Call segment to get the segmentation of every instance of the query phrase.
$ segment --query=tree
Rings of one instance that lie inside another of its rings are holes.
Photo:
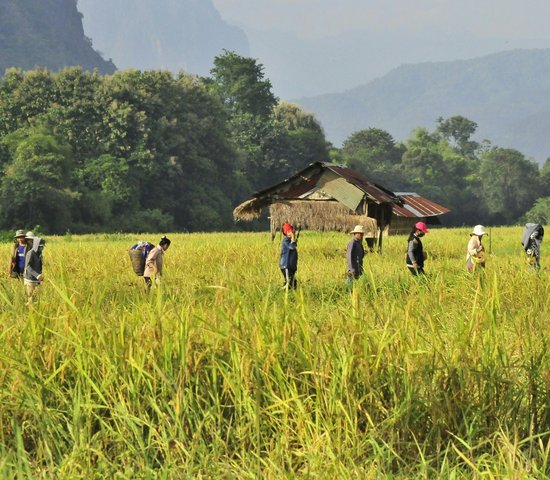
[[[494,215],[495,221],[512,224],[532,206],[540,191],[540,183],[539,172],[537,164],[526,159],[523,154],[516,150],[501,148],[493,148],[482,157],[480,168],[480,177],[482,185],[481,195],[489,212]]]
[[[444,189],[449,177],[449,171],[445,162],[442,154],[439,150],[439,140],[436,135],[430,134],[426,129],[418,128],[407,142],[407,151],[403,154],[402,166],[405,174],[412,185],[421,186],[427,194],[436,195],[436,198],[441,199],[444,195]]]
[[[550,196],[550,157],[545,162],[540,170],[541,192],[542,197]]]
[[[546,225],[550,222],[550,197],[544,197],[536,200],[532,208],[525,213],[525,219],[527,222],[538,223]]]
[[[353,133],[344,143],[342,149],[345,163],[352,168],[362,173],[375,182],[396,190],[405,188],[408,184],[402,173],[401,161],[405,148],[402,144],[397,144],[391,134],[381,129],[375,128],[369,128]]]
[[[67,188],[67,174],[70,170],[70,149],[42,127],[35,127],[27,129],[20,130],[4,139],[11,151],[13,160],[4,169],[4,176],[0,185],[0,213],[3,226],[13,228],[19,225],[31,225],[40,224],[46,232],[61,233],[70,227],[71,218],[70,209],[72,202],[79,196]]]
[[[475,150],[479,147],[478,143],[470,140],[472,135],[476,132],[478,124],[464,117],[459,115],[444,119],[440,116],[437,120],[438,124],[436,131],[441,137],[451,143],[461,154],[473,157]]]
[[[281,142],[285,146],[285,151],[279,151],[280,156],[287,159],[288,171],[283,173],[290,174],[297,170],[304,168],[309,164],[315,161],[328,161],[329,159],[327,143],[321,126],[312,114],[304,112],[300,106],[283,101],[276,106],[273,113],[275,123],[286,132],[286,142]]]
[[[210,82],[214,90],[228,107],[232,114],[248,113],[255,116],[266,117],[272,113],[274,107],[277,103],[277,98],[273,95],[271,82],[264,78],[264,67],[253,58],[243,57],[225,49],[223,54],[214,58],[214,66],[211,71],[213,82]]]

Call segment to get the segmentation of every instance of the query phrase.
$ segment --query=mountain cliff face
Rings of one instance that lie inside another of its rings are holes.
[[[84,34],[81,16],[77,9],[76,0],[0,0],[0,76],[9,67],[18,67],[25,70],[40,66],[56,71],[66,66],[78,65],[88,70],[96,69],[102,73],[111,73],[115,71],[114,63],[105,60],[93,48],[91,42]]]
[[[79,8],[84,16],[84,24],[87,34],[92,37],[100,50],[113,59],[119,68],[159,69],[164,68],[176,72],[181,70],[200,75],[207,75],[212,67],[212,59],[221,53],[223,49],[232,50],[242,55],[249,55],[248,41],[245,34],[239,29],[225,23],[210,0],[79,0]]]
[[[462,115],[478,123],[478,137],[488,139],[497,145],[517,149],[541,162],[550,155],[550,49],[536,50],[515,50],[464,61],[425,63],[398,67],[386,75],[361,86],[342,93],[303,98],[296,101],[315,114],[324,126],[328,138],[338,145],[355,131],[370,127],[378,127],[386,130],[399,140],[407,138],[413,129],[420,126],[433,128],[438,117]]]

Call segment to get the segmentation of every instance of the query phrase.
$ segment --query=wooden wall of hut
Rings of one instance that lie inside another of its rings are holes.
[[[389,233],[393,235],[409,235],[414,225],[419,221],[423,221],[426,220],[421,218],[415,217],[404,217],[393,215],[389,229]]]

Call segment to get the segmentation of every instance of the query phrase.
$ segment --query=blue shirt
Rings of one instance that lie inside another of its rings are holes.
[[[19,273],[24,271],[25,263],[25,245],[18,245],[17,250],[17,263]]]
[[[296,242],[292,242],[289,237],[285,237],[282,242],[281,249],[280,257],[280,261],[279,265],[281,269],[287,269],[291,271],[296,271],[298,258]]]

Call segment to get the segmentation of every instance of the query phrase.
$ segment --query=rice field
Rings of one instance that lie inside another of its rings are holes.
[[[203,479],[369,478],[548,478],[550,474],[550,300],[550,260],[543,242],[541,272],[529,271],[520,242],[521,227],[491,230],[491,252],[485,272],[467,273],[464,263],[469,229],[434,229],[422,240],[428,254],[426,279],[413,279],[404,265],[406,236],[385,238],[383,255],[371,254],[364,259],[367,273],[351,290],[345,287],[345,249],[349,236],[333,233],[302,232],[299,242],[298,291],[281,291],[283,277],[278,269],[279,237],[272,243],[268,233],[174,234],[165,258],[164,283],[147,295],[143,280],[132,271],[126,250],[140,238],[157,242],[159,235],[74,235],[46,238],[44,280],[37,303],[26,308],[23,285],[5,275],[0,282],[0,478],[116,478]],[[10,244],[2,244],[0,254],[7,267]]]

